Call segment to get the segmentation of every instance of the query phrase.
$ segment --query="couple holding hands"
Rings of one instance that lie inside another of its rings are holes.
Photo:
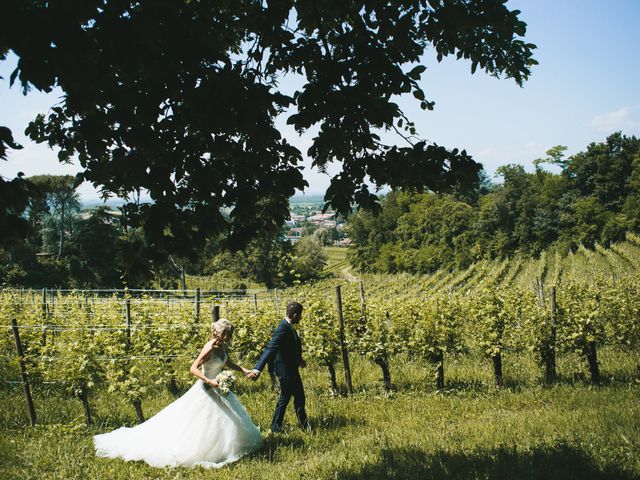
[[[132,428],[122,427],[109,433],[94,436],[96,455],[129,460],[142,460],[153,466],[192,466],[219,467],[232,462],[262,446],[262,437],[259,430],[253,423],[246,409],[233,393],[222,394],[216,379],[224,367],[241,372],[253,381],[257,380],[266,365],[271,364],[280,384],[280,393],[271,424],[271,432],[277,432],[281,430],[286,408],[293,396],[295,412],[300,426],[305,429],[309,428],[305,407],[305,396],[299,368],[305,366],[300,338],[294,326],[301,321],[303,308],[299,302],[290,302],[286,308],[286,316],[275,329],[269,343],[253,369],[246,369],[230,360],[226,348],[232,338],[234,326],[224,318],[212,324],[211,339],[205,345],[191,367],[190,372],[199,379],[185,394],[143,423]]]

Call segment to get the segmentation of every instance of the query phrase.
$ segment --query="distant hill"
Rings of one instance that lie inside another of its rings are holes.
[[[289,200],[291,204],[324,204],[324,196],[321,194],[311,194],[307,195],[297,194],[293,196]]]
[[[124,200],[117,198],[109,199],[106,202],[100,199],[91,199],[81,200],[81,209],[90,209],[102,206],[106,206],[115,209],[123,205],[125,202]]]
[[[105,203],[102,199],[93,198],[91,199],[81,199],[81,205],[82,209],[89,209],[101,206],[107,206],[115,209],[116,208],[122,206],[125,202],[124,200],[117,198],[108,199]],[[317,204],[321,205],[324,204],[323,194],[311,194],[307,195],[297,194],[290,198],[290,204]]]

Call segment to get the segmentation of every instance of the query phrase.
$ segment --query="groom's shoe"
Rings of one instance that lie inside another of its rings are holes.
[[[311,433],[313,430],[308,420],[304,421],[306,422],[299,422],[299,426],[303,431],[307,433]]]

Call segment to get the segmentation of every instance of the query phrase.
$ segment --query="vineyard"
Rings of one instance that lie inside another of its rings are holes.
[[[431,276],[399,275],[364,275],[359,282],[331,279],[286,290],[264,291],[4,291],[0,297],[0,320],[2,325],[0,375],[3,398],[12,398],[15,411],[11,423],[16,429],[28,423],[39,424],[39,403],[19,397],[31,389],[65,404],[81,405],[86,425],[103,425],[104,412],[95,406],[105,395],[119,400],[141,422],[158,408],[157,401],[165,395],[176,395],[194,381],[187,369],[208,336],[211,318],[227,317],[236,327],[230,355],[250,367],[265,345],[288,300],[299,300],[306,308],[299,330],[315,387],[323,402],[339,402],[341,398],[390,398],[407,383],[406,365],[417,365],[421,374],[411,388],[421,394],[454,394],[474,385],[482,392],[513,390],[519,383],[532,387],[579,381],[586,386],[612,383],[616,378],[637,391],[640,368],[640,238],[630,235],[626,241],[607,249],[585,250],[565,256],[547,252],[537,260],[514,259],[479,263],[460,273],[439,272]],[[245,394],[268,395],[268,391],[248,386]],[[48,422],[63,421],[45,405]],[[460,381],[460,365],[466,365],[465,381]]]
[[[182,292],[107,291],[95,292],[4,292],[0,306],[2,325],[2,380],[19,384],[14,330],[18,332],[24,349],[23,362],[30,383],[55,382],[84,399],[95,385],[103,385],[128,397],[142,418],[140,403],[150,383],[172,385],[191,380],[185,367],[200,349],[214,315],[230,318],[237,327],[232,354],[242,361],[252,363],[263,348],[287,300],[297,299],[305,305],[305,321],[299,328],[310,360],[327,369],[328,382],[334,392],[339,391],[334,368],[343,363],[343,354],[357,354],[379,365],[385,388],[392,389],[391,368],[393,356],[404,355],[433,366],[435,386],[445,388],[445,358],[480,351],[494,367],[494,384],[502,387],[502,352],[529,352],[537,358],[548,382],[556,378],[555,355],[572,352],[583,356],[593,384],[601,381],[597,349],[606,346],[637,353],[640,339],[640,246],[637,238],[630,235],[630,241],[594,252],[584,249],[564,257],[543,254],[538,261],[515,260],[478,264],[457,274],[439,273],[430,277],[406,276],[365,276],[363,282],[338,284],[333,279],[284,291],[244,292]]]

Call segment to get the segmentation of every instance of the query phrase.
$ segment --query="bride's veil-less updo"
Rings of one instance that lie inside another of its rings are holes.
[[[219,319],[218,321],[212,322],[211,327],[211,339],[218,339],[222,337],[226,333],[228,333],[229,341],[228,343],[230,343],[235,327],[228,320],[224,319]]]

